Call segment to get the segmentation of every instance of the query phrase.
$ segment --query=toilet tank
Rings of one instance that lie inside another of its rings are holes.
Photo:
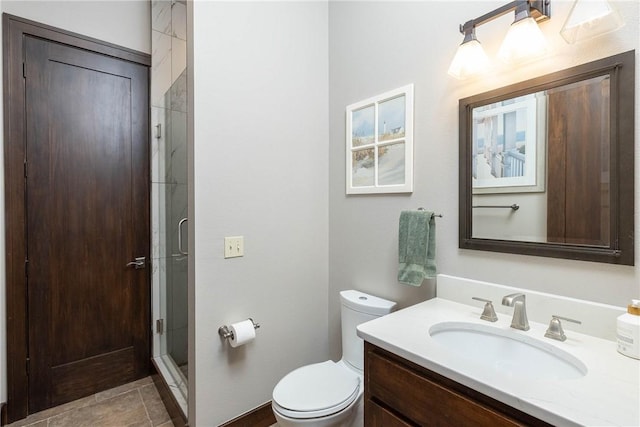
[[[342,345],[342,360],[348,363],[361,372],[364,367],[364,343],[362,339],[357,336],[356,327],[360,324],[382,316],[391,312],[397,304],[394,302],[353,290],[340,291],[341,307]]]

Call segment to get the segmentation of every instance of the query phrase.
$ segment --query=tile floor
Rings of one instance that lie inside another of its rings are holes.
[[[140,380],[53,408],[48,409],[31,415],[24,419],[11,424],[5,427],[168,427],[174,427],[150,376]]]

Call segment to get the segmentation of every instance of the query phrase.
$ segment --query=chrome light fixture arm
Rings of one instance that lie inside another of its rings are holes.
[[[460,26],[460,32],[466,37],[476,27],[491,21],[508,13],[516,11],[516,21],[529,16],[529,14],[538,22],[546,20],[550,18],[550,0],[514,0],[514,1],[495,9],[479,17],[466,22]]]

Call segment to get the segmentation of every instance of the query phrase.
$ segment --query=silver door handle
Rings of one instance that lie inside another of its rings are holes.
[[[129,267],[133,266],[136,269],[141,269],[145,268],[146,261],[146,257],[136,257],[134,261],[127,263],[126,266]]]
[[[184,218],[179,221],[178,228],[178,250],[181,255],[188,255],[188,253],[187,252],[183,250],[182,233],[182,228],[183,224],[187,222],[189,218]]]

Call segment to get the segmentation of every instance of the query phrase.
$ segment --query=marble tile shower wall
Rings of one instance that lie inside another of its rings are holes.
[[[177,0],[152,0],[152,68],[151,72],[152,198],[152,261],[154,289],[160,289],[161,307],[166,307],[165,315],[166,347],[161,349],[161,354],[169,353],[178,365],[187,363],[187,258],[180,253],[178,238],[180,220],[187,217],[187,127],[186,16],[186,1]],[[185,224],[183,231],[183,251],[187,246]]]

